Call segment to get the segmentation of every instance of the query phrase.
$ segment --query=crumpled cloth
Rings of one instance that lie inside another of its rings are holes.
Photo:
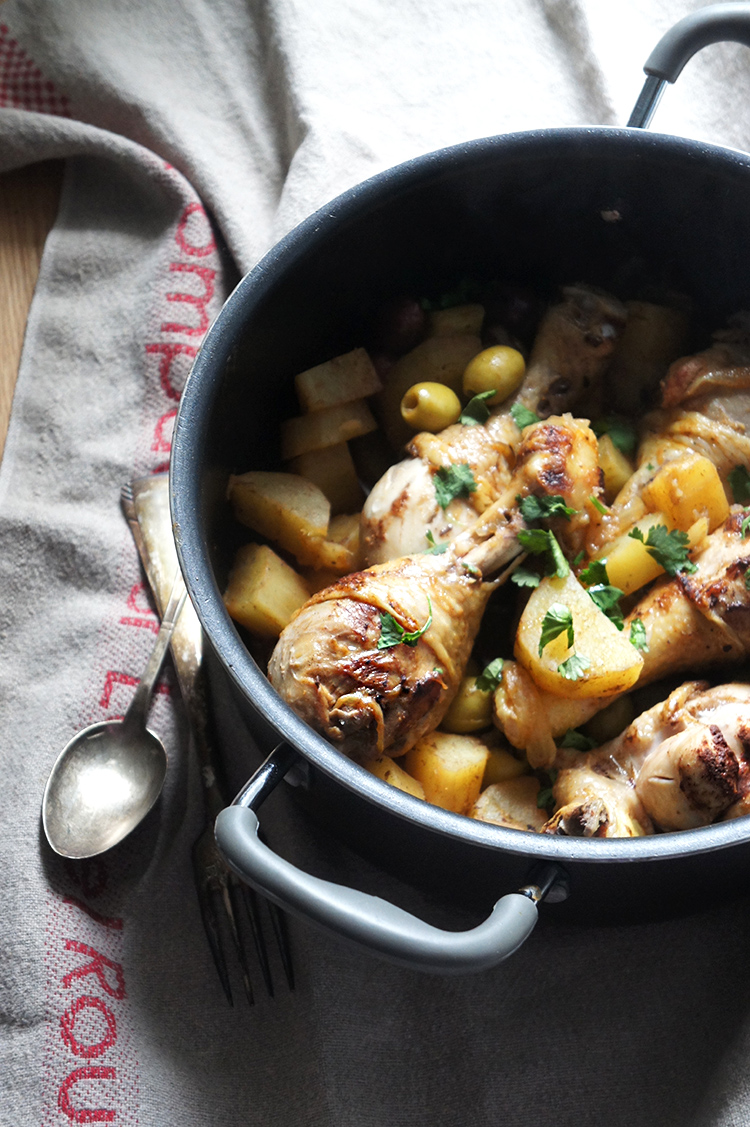
[[[151,715],[171,757],[167,786],[158,808],[131,838],[97,862],[65,864],[45,846],[39,801],[59,748],[84,724],[123,712],[152,643],[156,620],[118,502],[121,484],[166,465],[179,392],[207,328],[236,279],[293,225],[348,186],[409,156],[474,137],[543,126],[625,123],[643,81],[641,66],[661,33],[696,4],[677,0],[401,0],[149,0],[8,0],[0,9],[0,171],[51,157],[67,158],[59,217],[47,244],[29,323],[0,482],[2,752],[0,756],[0,1123],[12,1127],[100,1122],[143,1127],[465,1127],[669,1127],[726,1127],[750,1123],[750,905],[746,899],[658,924],[606,928],[555,925],[551,905],[530,941],[506,964],[478,976],[444,980],[390,967],[296,921],[289,922],[298,986],[288,993],[276,966],[277,998],[246,1007],[236,978],[234,1009],[224,999],[203,934],[190,868],[190,848],[204,822],[201,787],[174,681],[166,675]],[[656,129],[750,149],[750,52],[726,44],[705,49],[663,99]],[[264,807],[264,826],[281,853],[322,875],[432,912],[433,921],[461,926],[461,915],[426,903],[313,827],[281,790]]]

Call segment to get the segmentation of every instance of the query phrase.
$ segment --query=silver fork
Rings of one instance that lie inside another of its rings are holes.
[[[187,603],[171,640],[173,662],[198,754],[205,799],[206,823],[192,850],[194,880],[207,941],[227,1000],[233,1004],[230,976],[224,948],[227,933],[240,967],[246,998],[251,1005],[255,1000],[244,939],[245,928],[249,926],[253,945],[267,993],[273,997],[274,989],[265,936],[266,926],[271,927],[288,988],[294,989],[294,976],[284,917],[278,908],[244,885],[226,866],[217,849],[212,828],[217,814],[228,804],[220,786],[220,761],[211,733],[205,672],[202,663],[202,631],[193,607]],[[121,502],[158,609],[162,611],[169,581],[177,565],[168,498],[168,474],[157,474],[122,487]]]

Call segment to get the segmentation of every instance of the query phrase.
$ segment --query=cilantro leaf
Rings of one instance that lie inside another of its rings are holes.
[[[452,500],[459,497],[467,497],[478,488],[469,464],[462,463],[439,467],[434,476],[434,484],[437,503],[441,509],[445,510]]]
[[[539,790],[537,794],[537,808],[542,809],[547,809],[551,804],[553,800],[553,788],[549,786]]]
[[[504,662],[504,658],[498,657],[488,664],[482,672],[476,679],[476,688],[481,691],[486,692],[493,692],[498,686],[501,678]]]
[[[559,578],[564,578],[569,574],[570,568],[557,540],[551,532],[549,533],[550,543],[550,550],[552,557],[553,565],[553,569],[550,573]]]
[[[459,422],[464,425],[470,426],[482,424],[490,418],[490,411],[486,402],[496,394],[496,389],[489,389],[491,390],[476,394],[465,406],[459,418]]]
[[[644,543],[649,553],[664,570],[669,575],[673,577],[680,571],[690,574],[694,573],[697,569],[696,565],[690,561],[687,546],[689,542],[688,534],[679,530],[669,531],[665,525],[652,525],[645,539],[642,531],[637,528],[630,529],[629,536]]]
[[[580,582],[586,587],[594,585],[609,585],[609,578],[606,567],[606,559],[595,559],[590,562],[584,570],[580,573],[579,578]]]
[[[615,415],[609,415],[595,421],[592,425],[592,429],[597,437],[607,433],[614,444],[624,455],[629,455],[634,452],[637,442],[637,433],[635,427],[628,421]]]
[[[510,409],[510,413],[517,426],[522,430],[529,426],[541,421],[540,417],[536,413],[519,403],[514,403]]]
[[[581,549],[576,555],[573,560],[573,567],[576,568],[581,564],[584,559],[586,554],[584,549]]]
[[[589,498],[590,502],[594,507],[600,514],[605,515],[609,511],[605,505],[593,494]]]
[[[739,504],[747,504],[750,500],[750,474],[744,465],[736,465],[728,475],[728,482],[732,491],[734,501]]]
[[[567,505],[562,495],[546,495],[540,496],[530,495],[523,498],[517,497],[521,514],[525,521],[529,522],[561,516],[567,520],[578,511]]]
[[[573,653],[567,660],[558,665],[558,671],[565,679],[572,680],[578,680],[586,669],[590,667],[591,662],[583,655]]]
[[[625,594],[622,590],[614,586],[602,584],[598,584],[588,587],[588,593],[596,605],[614,624],[621,631],[624,626],[624,620],[619,601]]]
[[[444,553],[449,548],[449,542],[437,543],[431,530],[429,530],[425,533],[429,546],[426,550],[426,554],[433,554],[435,555]]]
[[[568,729],[564,735],[558,746],[562,748],[569,748],[585,752],[593,749],[597,747],[597,742],[576,729]]]
[[[639,618],[635,618],[631,624],[629,639],[635,648],[640,652],[648,652],[649,647],[644,622]]]
[[[511,575],[510,580],[519,587],[536,588],[540,582],[540,577],[538,573],[520,564]]]
[[[549,531],[540,529],[527,529],[519,531],[517,538],[522,547],[528,552],[539,555],[549,552],[551,556],[551,568],[546,572],[564,579],[569,573],[569,565],[553,533]]]
[[[741,526],[740,533],[743,538],[747,536],[750,528],[750,513],[744,517]]]
[[[540,658],[546,646],[552,641],[563,633],[567,632],[567,644],[569,648],[574,644],[574,631],[572,613],[565,604],[555,603],[549,607],[542,621],[541,632],[538,651]]]
[[[381,635],[378,641],[377,648],[379,650],[390,648],[402,643],[414,647],[432,623],[432,613],[431,602],[428,595],[427,599],[429,613],[426,621],[422,627],[414,631],[409,632],[388,612],[381,612],[380,616],[381,628]]]

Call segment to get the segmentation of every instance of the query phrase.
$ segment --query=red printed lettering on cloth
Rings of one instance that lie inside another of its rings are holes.
[[[171,262],[170,271],[198,279],[202,289],[202,294],[188,291],[173,291],[166,294],[167,301],[187,304],[196,310],[198,317],[198,324],[192,324],[181,322],[163,322],[160,331],[167,333],[177,333],[193,336],[202,337],[208,328],[210,320],[207,306],[214,293],[214,280],[216,276],[216,270],[190,262]]]
[[[117,1025],[115,1015],[106,1003],[99,996],[83,995],[75,1000],[60,1018],[61,1035],[65,1043],[74,1055],[90,1059],[97,1058],[114,1045],[117,1039]],[[97,1016],[97,1021],[85,1020],[91,1018],[92,1013]],[[82,1024],[84,1032],[77,1032]],[[104,1027],[99,1019],[103,1019]]]
[[[215,251],[216,245],[208,218],[204,208],[200,203],[194,202],[187,205],[183,212],[179,222],[175,236],[175,240],[182,251],[189,256],[205,257]]]
[[[171,442],[172,426],[177,414],[177,408],[173,408],[160,417],[154,429],[154,436],[151,448],[154,452],[170,453],[171,449]]]
[[[74,1069],[65,1079],[60,1087],[58,1095],[58,1109],[73,1122],[78,1123],[112,1122],[118,1113],[112,1108],[98,1108],[76,1107],[72,1102],[76,1085],[89,1080],[106,1080],[113,1081],[117,1079],[117,1073],[113,1067],[105,1066],[87,1066]]]
[[[74,939],[66,939],[65,944],[66,950],[74,951],[88,957],[88,961],[77,966],[63,976],[62,980],[63,986],[68,987],[76,980],[92,974],[96,976],[102,989],[111,997],[121,1000],[126,996],[124,975],[122,965],[86,944]],[[110,981],[114,975],[114,984]]]
[[[106,709],[110,707],[112,695],[116,687],[121,685],[128,686],[136,686],[139,682],[138,677],[116,670],[108,670],[105,675],[105,682],[99,704],[102,709]],[[173,691],[172,685],[161,682],[156,685],[155,692],[170,696]]]
[[[149,603],[144,582],[140,581],[133,585],[127,600],[127,608],[134,613],[120,618],[120,624],[141,628],[146,628],[157,634],[159,627],[159,621]]]
[[[118,917],[108,917],[98,912],[88,904],[73,896],[64,896],[63,903],[78,908],[87,915],[95,922],[107,928],[115,930],[122,930],[123,924],[122,918]]]
[[[198,350],[197,346],[180,343],[157,342],[145,344],[146,354],[159,355],[159,376],[162,389],[167,396],[174,400],[179,400],[184,383],[193,360],[197,356]],[[185,364],[176,365],[176,360],[183,356],[189,361]],[[173,375],[173,366],[179,368],[179,372]],[[161,331],[167,331],[163,325]]]

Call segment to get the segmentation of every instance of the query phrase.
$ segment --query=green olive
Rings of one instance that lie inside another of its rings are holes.
[[[489,405],[496,405],[502,402],[516,390],[522,382],[525,372],[525,362],[521,353],[509,346],[499,345],[485,349],[474,357],[466,367],[463,378],[463,391],[469,397],[495,389],[497,394],[487,401]]]
[[[481,690],[476,687],[477,677],[469,676],[462,679],[458,691],[442,721],[441,728],[448,732],[458,734],[467,734],[490,727],[492,722],[492,692]]]
[[[443,384],[435,382],[422,382],[414,385],[408,389],[401,401],[401,414],[406,423],[416,430],[437,433],[458,420],[462,409],[459,398],[452,389]]]

